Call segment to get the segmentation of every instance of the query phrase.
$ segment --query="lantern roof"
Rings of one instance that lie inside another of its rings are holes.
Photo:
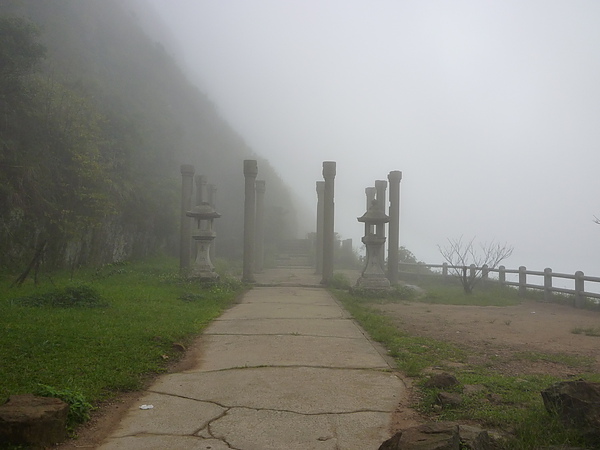
[[[186,216],[191,217],[202,220],[220,218],[221,214],[216,211],[208,202],[203,202],[198,205],[192,208],[192,210],[186,212]]]
[[[389,222],[389,218],[378,206],[375,202],[362,217],[357,218],[358,221],[364,223],[377,224],[381,224]]]

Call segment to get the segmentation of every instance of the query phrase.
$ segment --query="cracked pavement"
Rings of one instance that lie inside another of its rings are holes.
[[[201,338],[203,351],[200,359],[191,370],[161,376],[128,412],[118,427],[99,448],[103,450],[126,449],[294,450],[359,450],[377,449],[391,434],[389,428],[392,415],[405,393],[404,384],[390,366],[384,352],[373,342],[326,290],[315,286],[319,282],[310,269],[291,268],[286,271],[277,269],[256,275],[258,281],[264,280],[271,287],[255,287],[244,295],[242,299],[208,327]],[[140,410],[141,404],[152,405],[152,409]]]

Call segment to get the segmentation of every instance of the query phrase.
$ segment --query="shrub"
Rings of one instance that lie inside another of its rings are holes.
[[[73,391],[69,389],[60,390],[50,386],[40,384],[36,392],[36,395],[47,397],[54,397],[60,399],[69,405],[69,410],[67,418],[67,428],[71,431],[75,425],[83,423],[90,419],[90,412],[93,408],[91,405],[80,392]]]
[[[98,291],[90,285],[81,283],[82,284],[74,284],[61,288],[57,288],[51,291],[45,293],[32,295],[15,299],[16,302],[24,306],[41,307],[45,306],[61,308],[80,307],[86,307],[90,308],[97,307],[105,307],[109,304],[104,301]]]

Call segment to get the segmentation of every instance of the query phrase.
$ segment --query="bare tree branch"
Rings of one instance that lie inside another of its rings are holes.
[[[451,271],[460,281],[466,294],[470,294],[475,286],[481,279],[484,266],[488,269],[495,269],[501,261],[511,256],[514,248],[506,243],[502,244],[494,242],[479,244],[479,251],[477,251],[474,244],[475,238],[467,242],[463,242],[463,236],[453,239],[448,238],[448,246],[444,247],[438,246],[440,253],[448,264],[452,266]],[[469,268],[472,264],[475,270]]]

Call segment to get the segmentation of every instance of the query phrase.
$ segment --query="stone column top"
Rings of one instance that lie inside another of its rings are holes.
[[[387,181],[385,180],[376,180],[375,182],[375,186],[376,190],[378,190],[383,189],[381,190],[386,190],[387,186]]]
[[[265,193],[266,189],[266,181],[264,180],[256,180],[256,183],[255,188],[257,193]]]
[[[256,177],[258,173],[258,171],[257,160],[244,160],[243,165],[243,172],[245,176]]]
[[[321,194],[324,192],[325,186],[325,182],[323,181],[316,181],[316,188],[317,194]]]
[[[206,176],[202,175],[197,175],[196,174],[195,179],[196,184],[201,185],[206,185],[207,183],[207,181]]]
[[[332,178],[336,176],[336,162],[334,161],[324,161],[323,164],[323,177],[327,179],[328,178]]]
[[[402,172],[397,170],[393,171],[390,171],[388,175],[388,179],[390,183],[395,182],[400,182],[402,178]]]
[[[188,175],[192,176],[195,172],[194,166],[190,164],[182,164],[180,168],[182,176],[183,175]]]

